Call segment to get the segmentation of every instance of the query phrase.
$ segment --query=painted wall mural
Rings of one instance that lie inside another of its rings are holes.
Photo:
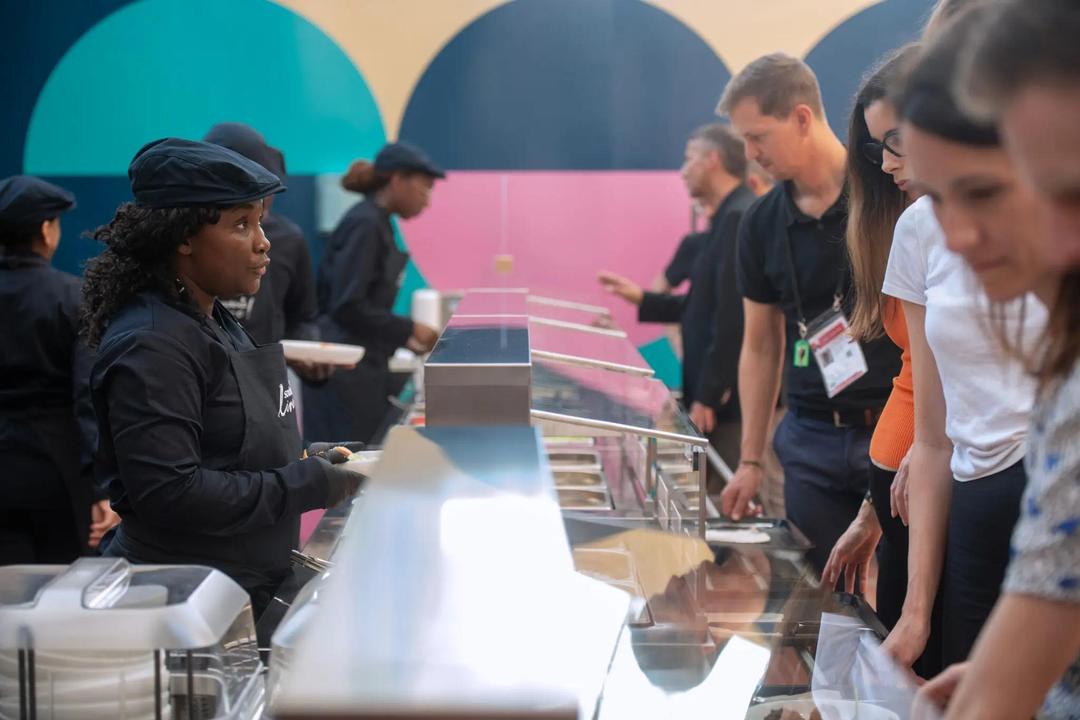
[[[677,364],[659,326],[638,326],[629,309],[604,297],[593,279],[598,268],[614,269],[648,284],[689,227],[689,203],[678,175],[685,138],[694,127],[714,120],[713,107],[730,75],[761,54],[779,49],[805,58],[820,76],[830,122],[842,134],[857,81],[882,53],[917,36],[932,0],[319,0],[40,0],[2,5],[0,62],[19,71],[2,75],[0,87],[7,106],[0,116],[0,176],[21,172],[44,175],[74,190],[80,208],[65,218],[59,265],[74,273],[98,248],[79,234],[105,221],[127,196],[126,166],[135,149],[163,135],[200,136],[216,121],[242,121],[256,127],[287,156],[289,190],[275,206],[303,226],[317,254],[321,244],[315,218],[315,175],[340,172],[356,157],[371,157],[386,139],[406,139],[422,146],[450,172],[425,216],[399,226],[401,243],[413,254],[406,291],[429,284],[446,289],[493,283],[493,255],[513,254],[515,268],[505,281],[608,304],[664,378],[677,379]]]

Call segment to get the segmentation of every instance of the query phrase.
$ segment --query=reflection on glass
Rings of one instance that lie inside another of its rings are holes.
[[[627,338],[606,334],[589,332],[532,321],[529,325],[530,329],[530,346],[535,351],[542,351],[569,357],[605,362],[649,372],[650,366],[645,361],[632,343]]]
[[[601,718],[644,716],[643,707],[659,717],[702,718],[728,717],[767,720],[802,718],[896,720],[907,718],[913,690],[901,673],[881,654],[871,610],[857,597],[832,594],[821,588],[799,555],[753,547],[709,546],[695,538],[653,531],[612,528],[606,534],[587,521],[568,525],[575,558],[587,554],[612,553],[599,572],[590,573],[614,584],[633,566],[645,596],[651,622],[625,630],[604,690]]]
[[[572,365],[534,358],[532,384],[532,410],[569,417],[605,422],[645,430],[656,430],[699,440],[700,436],[680,409],[663,383],[655,379],[599,368]]]

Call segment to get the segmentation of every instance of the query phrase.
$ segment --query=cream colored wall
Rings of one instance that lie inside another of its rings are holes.
[[[377,101],[388,138],[396,138],[408,99],[427,66],[443,47],[469,23],[507,0],[274,0],[316,24],[338,44],[360,70]],[[878,0],[645,0],[673,15],[700,35],[734,73],[759,55],[778,50],[802,57],[830,31],[857,12],[875,4]]]

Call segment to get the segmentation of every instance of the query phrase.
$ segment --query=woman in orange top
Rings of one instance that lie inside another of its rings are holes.
[[[849,203],[848,245],[856,294],[851,323],[852,336],[863,342],[886,334],[902,351],[902,367],[873,435],[870,448],[871,474],[867,498],[853,523],[835,545],[822,575],[825,582],[833,586],[843,574],[847,591],[864,590],[870,562],[877,548],[879,563],[877,586],[877,612],[884,625],[891,630],[901,615],[907,584],[907,556],[906,459],[914,439],[914,399],[910,350],[905,319],[898,302],[882,294],[881,288],[891,247],[894,226],[901,213],[916,197],[908,188],[909,176],[905,167],[895,112],[887,96],[891,85],[918,48],[911,44],[886,59],[864,82],[857,95],[850,123],[848,147]],[[923,676],[935,675],[939,667],[928,667],[929,652],[915,667]]]

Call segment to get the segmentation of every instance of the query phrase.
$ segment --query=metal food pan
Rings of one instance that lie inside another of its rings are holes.
[[[679,487],[673,487],[670,491],[672,510],[679,509],[686,519],[696,521],[698,515],[701,493],[696,485],[691,489],[686,489]],[[711,498],[706,493],[705,500],[706,506],[705,510],[707,518],[719,518],[719,513]]]
[[[552,450],[548,452],[549,463],[553,469],[557,469],[569,467],[579,468],[580,467],[591,467],[600,468],[600,458],[598,452],[594,450],[578,449],[580,450]]]
[[[553,473],[556,487],[561,488],[606,488],[607,485],[605,476],[602,471],[585,470],[558,470]]]
[[[672,464],[685,463],[689,464],[691,460],[689,455],[684,448],[674,449],[657,450],[657,461],[662,464]]]
[[[658,462],[658,466],[660,473],[666,476],[694,473],[693,467],[691,462],[686,460],[680,460],[678,461],[664,461]]]
[[[599,490],[587,488],[557,488],[559,503],[562,509],[580,511],[605,511],[613,509],[610,497],[606,490]]]
[[[700,473],[693,471],[669,472],[660,471],[669,486],[685,489],[696,490],[700,487]]]
[[[596,438],[592,436],[553,435],[543,437],[543,442],[547,448],[558,450],[569,448],[594,447],[596,444]]]

